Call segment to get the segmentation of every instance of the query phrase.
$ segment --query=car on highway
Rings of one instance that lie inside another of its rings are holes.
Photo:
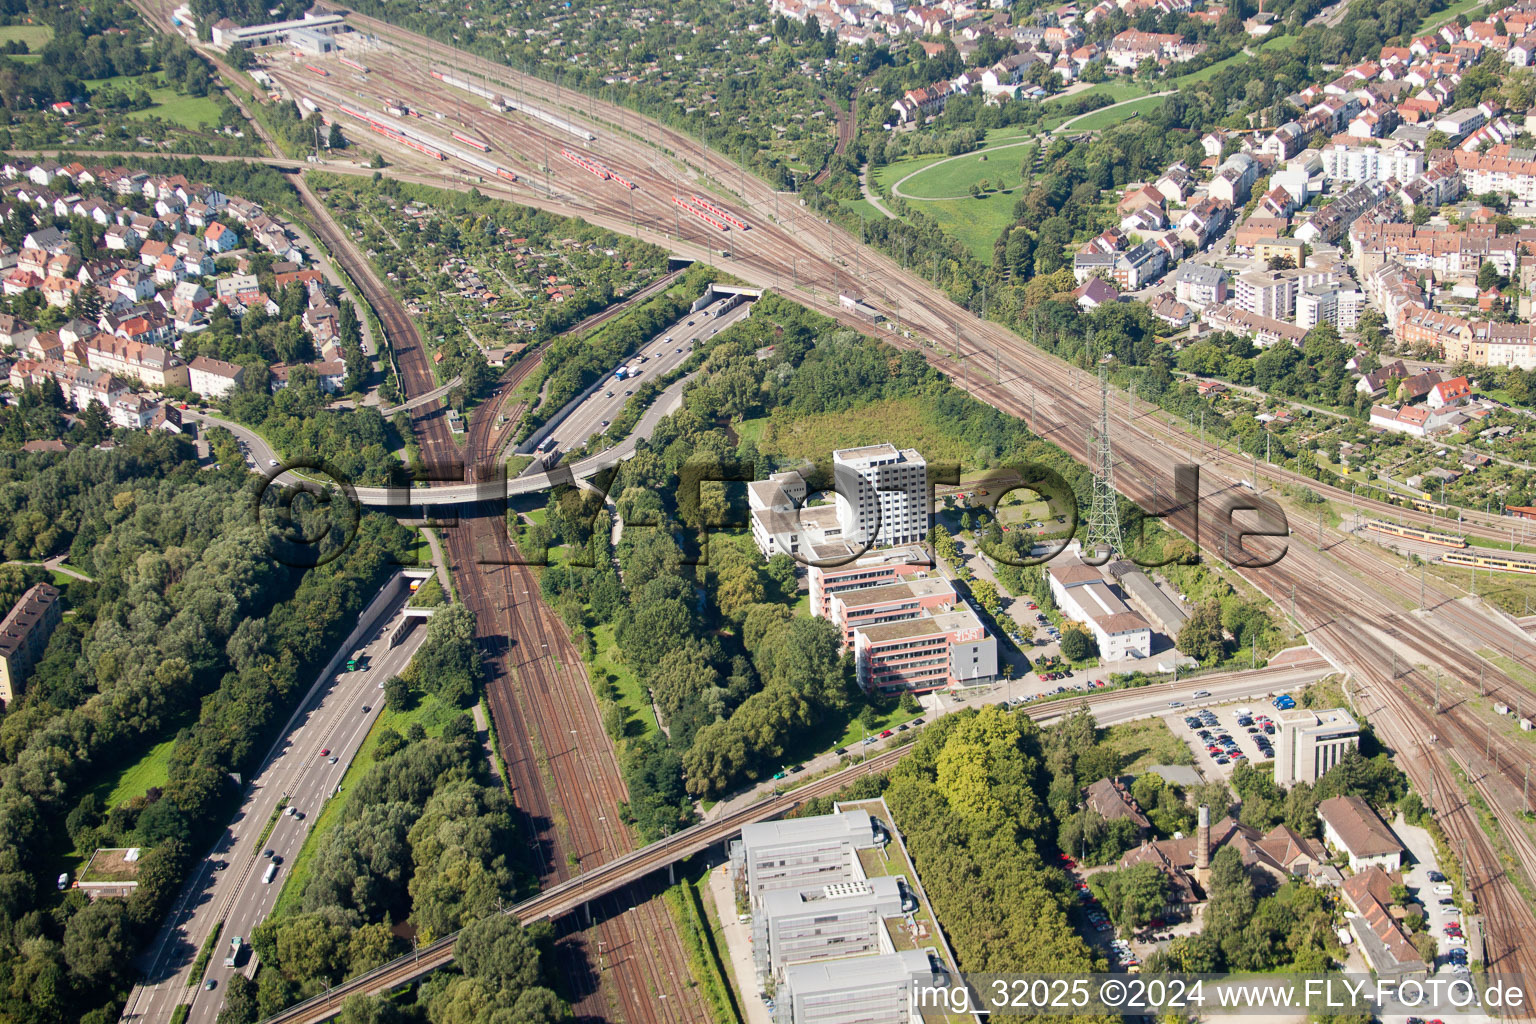
[[[1168,705],[1171,708],[1182,708],[1186,705],[1180,701],[1170,701]]]
[[[881,731],[880,736],[882,738],[888,738],[894,735],[893,731],[889,729]]]
[[[268,461],[269,466],[273,467],[277,467],[279,464],[276,459],[269,458]]]
[[[333,764],[338,764],[339,758],[335,756],[328,757],[328,763]]]
[[[212,991],[217,987],[217,979],[210,977],[205,980],[204,985],[205,990]]]
[[[330,748],[326,747],[322,747],[320,751],[320,756],[328,756],[330,753]]]
[[[613,391],[608,391],[605,393],[605,397],[610,398],[616,397]]]
[[[1192,696],[1197,699],[1207,698],[1211,697],[1211,692],[1206,690],[1201,690],[1194,692]]]
[[[362,713],[366,714],[371,712],[371,705],[364,705],[360,708]]]
[[[263,856],[268,859],[271,859],[274,855],[274,851],[269,848],[264,851]]]

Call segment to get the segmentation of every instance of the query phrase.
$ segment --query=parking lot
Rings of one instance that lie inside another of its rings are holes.
[[[1208,779],[1230,775],[1234,764],[1244,761],[1255,763],[1274,759],[1273,740],[1276,730],[1273,720],[1274,709],[1269,705],[1246,703],[1228,707],[1212,707],[1175,701],[1170,703],[1171,714],[1166,718],[1173,733],[1188,742],[1196,756],[1197,767]],[[1210,696],[1202,691],[1197,691],[1195,697]]]

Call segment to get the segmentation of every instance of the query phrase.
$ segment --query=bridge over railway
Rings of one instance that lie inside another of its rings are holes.
[[[736,837],[745,825],[780,817],[812,799],[835,794],[860,777],[883,772],[894,766],[911,749],[910,745],[891,748],[783,794],[776,794],[618,857],[548,889],[506,911],[525,924],[564,917],[613,892]],[[1125,718],[1165,712],[1168,699],[1189,696],[1196,689],[1212,690],[1215,700],[1255,699],[1273,690],[1286,688],[1331,670],[1324,658],[1309,650],[1298,647],[1297,656],[1276,660],[1283,663],[1255,671],[1219,673],[1125,690],[1086,694],[1079,700],[1065,699],[1041,705],[1026,712],[1043,725],[1086,705],[1101,715],[1119,713]],[[319,1024],[337,1014],[346,998],[357,993],[375,994],[400,988],[452,962],[457,935],[450,935],[269,1017],[263,1024]]]

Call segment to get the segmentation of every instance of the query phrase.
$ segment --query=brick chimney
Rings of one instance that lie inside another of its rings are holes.
[[[1194,867],[1202,872],[1210,867],[1210,818],[1208,806],[1201,804],[1198,810],[1198,819]]]

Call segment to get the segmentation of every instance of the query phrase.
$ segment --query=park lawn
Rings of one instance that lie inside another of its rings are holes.
[[[1151,112],[1161,106],[1164,97],[1148,96],[1140,100],[1120,106],[1093,111],[1071,122],[1069,128],[1076,130],[1095,130],[1107,128],[1139,115]]]
[[[994,243],[1001,232],[1014,223],[1013,208],[1022,191],[1018,186],[1011,189],[990,193],[980,198],[965,197],[961,199],[924,201],[920,209],[937,221],[944,232],[962,243],[975,259],[985,264],[991,265]],[[914,263],[912,270],[921,273],[924,268]]]
[[[215,129],[223,123],[224,117],[218,104],[212,98],[181,95],[171,89],[155,89],[149,91],[155,105],[143,111],[128,112],[127,118],[142,120],[154,116],[170,121],[190,130],[198,130],[203,124]]]
[[[212,97],[194,97],[181,94],[169,87],[156,87],[147,89],[153,105],[143,110],[126,112],[123,116],[131,120],[144,120],[154,116],[196,131],[202,123],[216,128],[225,121],[217,102]],[[95,91],[107,86],[135,92],[139,87],[139,80],[128,76],[117,76],[112,78],[89,80],[84,83],[88,90]]]
[[[428,736],[438,736],[453,715],[470,713],[447,705],[434,695],[417,693],[415,706],[406,711],[394,711],[387,707],[383,708],[343,776],[339,794],[326,800],[301,848],[285,875],[283,887],[271,914],[273,918],[297,912],[313,861],[326,833],[346,819],[352,786],[374,763],[374,754],[383,728],[391,728],[403,735],[412,723],[420,723]]]
[[[862,198],[851,200],[847,199],[839,200],[842,208],[855,214],[865,221],[875,221],[886,219],[884,215],[873,206],[868,200]]]
[[[659,726],[647,696],[632,668],[623,660],[614,636],[614,627],[610,624],[600,624],[593,629],[594,655],[590,667],[594,683],[601,673],[614,688],[617,702],[627,711],[626,738],[637,741],[659,732]],[[633,722],[639,724],[639,732],[635,731]]]
[[[1213,77],[1233,64],[1248,60],[1248,55],[1238,52],[1220,61],[1214,63],[1198,71],[1170,80],[1175,84],[1181,85],[1205,81]]]
[[[41,50],[54,38],[55,32],[51,26],[43,25],[10,25],[0,27],[0,44],[18,40],[26,43],[31,52],[30,56],[36,58]]]
[[[919,398],[892,398],[862,404],[845,411],[790,416],[782,409],[773,415],[759,447],[766,453],[782,456],[790,461],[822,459],[832,450],[889,441],[899,448],[916,448],[928,461],[963,463],[975,454],[965,443],[957,440],[948,425],[936,422],[931,415],[931,407]]]
[[[1453,20],[1459,14],[1467,14],[1470,20],[1472,11],[1483,5],[1483,0],[1458,0],[1445,8],[1425,17],[1413,35],[1418,36],[1424,35]]]
[[[883,189],[888,189],[893,184],[910,174],[946,159],[945,154],[926,154],[921,156],[904,158],[893,163],[880,166],[873,170],[873,181]]]
[[[1032,145],[1031,141],[1018,140],[999,146],[991,146],[934,165],[902,185],[903,198],[936,199],[968,198],[970,186],[985,180],[989,182],[991,187],[1010,188],[1022,185],[1024,178],[1021,169],[1022,162]]]
[[[1194,765],[1194,757],[1188,745],[1173,734],[1163,718],[1155,717],[1111,726],[1104,730],[1101,741],[1121,755],[1125,773],[1135,774],[1153,765]]]
[[[172,750],[175,742],[173,738],[155,745],[137,761],[124,767],[117,777],[104,801],[106,808],[114,808],[136,797],[145,795],[151,787],[162,787],[167,783]]]

